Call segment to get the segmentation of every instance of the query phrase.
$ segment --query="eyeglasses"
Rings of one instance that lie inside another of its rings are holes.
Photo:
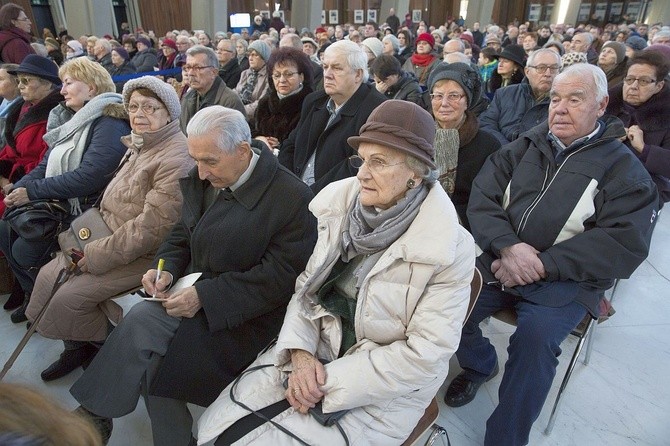
[[[13,20],[20,21],[22,21],[27,22],[31,20],[27,17],[22,17],[24,18],[19,17],[19,18]]]
[[[447,95],[446,95],[439,93],[433,93],[435,94],[430,94],[431,99],[433,102],[442,103],[445,97],[449,103],[458,103],[462,98],[466,96],[465,94],[451,93]]]
[[[632,76],[628,76],[623,79],[623,80],[626,85],[632,85],[637,81],[639,85],[639,86],[644,87],[657,82],[657,80],[648,78],[647,77],[637,78]]]
[[[556,73],[559,71],[560,67],[556,65],[539,65],[537,66],[529,66],[529,68],[533,68],[534,69],[539,73],[544,73],[548,70],[552,73]]]
[[[383,170],[384,168],[398,165],[406,163],[405,161],[397,162],[399,163],[389,164],[378,158],[372,158],[365,160],[357,155],[353,155],[348,158],[349,162],[352,167],[356,169],[360,169],[366,163],[370,171],[377,173]]]
[[[127,109],[129,113],[136,113],[140,108],[145,115],[153,115],[156,111],[165,108],[161,106],[155,106],[150,104],[146,104],[128,103]]]
[[[211,66],[201,66],[187,65],[183,65],[182,68],[183,71],[194,71],[199,73],[201,71],[207,68],[215,68]]]
[[[32,77],[18,76],[17,79],[19,83],[20,84],[27,85],[32,81],[37,79],[36,77]]]
[[[285,72],[283,73],[274,73],[272,74],[272,78],[276,81],[280,80],[283,76],[284,79],[288,80],[298,73],[296,72]]]

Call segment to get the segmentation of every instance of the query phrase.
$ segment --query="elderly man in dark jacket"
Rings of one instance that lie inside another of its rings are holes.
[[[561,351],[560,344],[586,315],[599,316],[598,305],[604,291],[613,285],[614,278],[628,278],[648,254],[652,227],[657,214],[658,200],[656,186],[640,162],[621,142],[623,127],[618,119],[601,121],[608,102],[606,78],[601,69],[588,64],[576,64],[557,76],[551,90],[548,122],[533,129],[489,157],[473,184],[468,210],[473,237],[483,252],[477,261],[486,284],[464,328],[456,355],[463,370],[450,384],[445,397],[446,404],[456,407],[472,402],[479,387],[499,371],[495,349],[482,334],[479,323],[500,309],[513,308],[518,316],[517,329],[510,339],[509,354],[499,391],[499,403],[487,423],[484,445],[527,445],[532,425],[539,415],[552,384]]]
[[[488,109],[481,114],[479,118],[481,128],[494,136],[504,145],[518,138],[520,134],[534,127],[547,119],[549,102],[549,93],[553,80],[557,75],[561,65],[560,55],[549,49],[542,49],[533,52],[529,57],[525,70],[527,81],[501,88],[497,90]]]
[[[122,416],[134,410],[140,395],[144,396],[152,424],[154,445],[190,445],[192,420],[186,401],[207,407],[226,385],[277,335],[298,274],[303,271],[316,240],[316,223],[307,206],[313,195],[307,186],[280,165],[269,150],[252,148],[249,126],[241,112],[214,105],[197,113],[188,125],[188,149],[197,166],[181,183],[184,200],[182,216],[157,252],[155,260],[164,259],[165,267],[159,279],[156,270],[147,271],[142,282],[147,293],[158,298],[161,302],[141,302],[134,307],[114,331],[90,366],[70,390],[82,406],[79,411],[93,420],[103,436],[109,438],[113,418]],[[166,290],[172,283],[192,272],[203,273],[195,285],[170,293]]]
[[[351,136],[356,136],[372,111],[386,99],[368,82],[367,57],[361,48],[353,42],[344,40],[331,44],[324,53],[324,91],[317,91],[308,95],[303,103],[301,117],[297,127],[282,144],[279,156],[279,162],[297,175],[316,192],[332,182],[356,175],[356,170],[349,165],[348,158],[355,153],[348,144],[341,143]],[[354,61],[354,66],[350,65],[350,61]]]

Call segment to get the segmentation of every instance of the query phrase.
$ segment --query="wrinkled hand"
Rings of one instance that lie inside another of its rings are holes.
[[[538,257],[539,251],[525,243],[520,243],[501,249],[501,259],[494,261],[492,265],[491,270],[503,286],[507,287],[511,287],[530,284],[546,277],[546,272],[540,258]]]
[[[258,136],[254,138],[261,141],[263,141],[271,150],[273,149],[277,149],[279,146],[279,141],[277,138],[270,136]]]
[[[15,188],[12,192],[8,194],[4,200],[5,205],[8,207],[19,206],[26,203],[30,200],[28,196],[26,188],[20,187],[22,188]]]
[[[385,81],[375,82],[375,86],[378,92],[385,94],[388,89],[389,89],[389,86]]]
[[[13,187],[13,183],[12,183],[7,180],[7,182],[3,185],[2,186],[2,193],[6,196],[10,193]]]
[[[293,372],[289,375],[288,384],[285,394],[288,401],[292,406],[301,413],[306,414],[309,408],[312,408],[323,398],[324,394],[319,387],[326,383],[326,372],[322,363],[311,354],[306,351],[297,349],[292,351],[291,360],[293,367]]]
[[[175,317],[181,317],[192,318],[202,306],[196,290],[194,286],[190,286],[171,295],[162,303],[163,306],[166,310],[168,315]]]
[[[172,282],[173,278],[172,274],[164,270],[161,273],[160,279],[157,284],[156,281],[157,269],[150,269],[142,276],[142,284],[146,293],[152,296],[155,295],[156,298],[163,299],[167,299],[167,292],[168,288]]]
[[[645,143],[644,142],[644,133],[638,125],[631,125],[627,130],[627,136],[632,146],[636,151],[640,153],[643,151]]]

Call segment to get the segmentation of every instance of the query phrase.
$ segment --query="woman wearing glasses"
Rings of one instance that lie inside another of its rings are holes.
[[[470,65],[463,63],[440,64],[432,73],[428,83],[433,115],[435,119],[436,134],[434,142],[436,163],[440,170],[439,182],[450,197],[456,209],[461,223],[466,229],[470,229],[466,213],[472,182],[489,155],[501,147],[500,143],[494,136],[479,128],[478,118],[471,110],[480,97],[482,88],[479,75]]]
[[[14,3],[8,3],[0,8],[0,59],[5,63],[11,63],[20,64],[26,56],[35,52],[31,46],[31,34],[32,24],[22,7]]]
[[[306,96],[313,91],[312,84],[312,65],[308,56],[301,51],[291,47],[283,47],[274,51],[267,62],[267,70],[271,77],[267,94],[259,100],[254,122],[256,127],[252,130],[252,136],[264,142],[272,149],[278,149],[281,143],[297,125],[301,114],[302,104]]]
[[[182,199],[178,180],[187,175],[194,164],[188,154],[186,139],[179,126],[180,104],[174,89],[168,84],[154,77],[147,76],[129,81],[123,89],[123,104],[128,113],[132,132],[120,140],[127,149],[120,168],[105,190],[100,205],[103,220],[112,232],[110,236],[89,243],[84,249],[84,256],[78,265],[83,273],[71,278],[55,294],[37,328],[38,332],[48,338],[64,340],[65,349],[58,360],[41,373],[42,380],[49,381],[62,377],[83,364],[90,362],[106,338],[111,327],[108,318],[116,323],[120,322],[123,310],[109,298],[140,284],[143,273],[152,267],[151,262],[160,242],[172,227],[180,214]],[[27,314],[33,321],[49,296],[54,282],[59,272],[68,262],[66,253],[59,253],[56,258],[42,268],[36,282]]]
[[[243,375],[233,391],[236,400],[257,410],[265,408],[267,417],[309,444],[344,444],[344,435],[352,445],[399,444],[407,438],[447,375],[450,358],[457,347],[468,304],[474,265],[474,241],[460,225],[454,207],[442,188],[435,182],[437,175],[433,147],[434,123],[429,113],[414,103],[390,99],[377,107],[360,130],[360,136],[350,137],[347,142],[359,152],[349,160],[358,171],[357,176],[329,184],[314,199],[309,207],[318,220],[318,240],[305,272],[299,278],[276,344],[256,361],[255,365],[269,364],[266,368]],[[217,443],[294,445],[296,440],[269,423],[258,428],[253,416],[230,400],[230,385],[199,420],[199,445],[218,437]],[[348,409],[337,426],[323,427],[307,411],[320,403],[325,414]]]
[[[121,96],[115,93],[115,87],[108,72],[99,64],[82,57],[71,60],[62,66],[58,73],[63,84],[61,90],[65,105],[60,105],[52,110],[49,121],[66,122],[44,134],[44,141],[49,148],[42,160],[33,170],[11,186],[6,187],[4,203],[8,208],[26,203],[31,200],[54,199],[64,201],[70,209],[70,221],[91,206],[109,181],[125,150],[119,139],[129,131],[127,116],[121,106]],[[31,241],[20,238],[3,219],[0,223],[0,248],[4,253],[13,272],[26,295],[22,306],[12,314],[12,321],[16,323],[26,320],[25,311],[40,267],[50,261],[50,254],[58,249],[58,239]],[[17,72],[21,76],[25,76],[27,85],[22,86],[22,91],[38,88],[39,78],[22,73],[21,67],[27,66],[34,56],[28,56]]]
[[[632,150],[644,165],[656,183],[659,192],[661,208],[670,198],[670,127],[667,120],[670,115],[670,87],[666,82],[670,67],[668,60],[661,53],[647,49],[634,56],[631,60],[623,83],[609,90],[610,98],[606,113],[618,117],[623,123],[626,131],[624,143]]]

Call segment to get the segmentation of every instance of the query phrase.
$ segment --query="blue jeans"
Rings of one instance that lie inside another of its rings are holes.
[[[468,379],[482,384],[493,371],[497,360],[495,349],[483,335],[479,326],[480,322],[499,310],[514,308],[518,316],[517,330],[511,335],[508,350],[509,358],[505,365],[503,377],[499,390],[499,403],[487,423],[485,445],[527,445],[531,428],[541,411],[553,381],[561,352],[560,344],[587,314],[586,308],[577,302],[572,302],[562,307],[549,307],[529,302],[489,285],[484,285],[479,298],[471,315],[464,327],[460,344],[456,355]]]

